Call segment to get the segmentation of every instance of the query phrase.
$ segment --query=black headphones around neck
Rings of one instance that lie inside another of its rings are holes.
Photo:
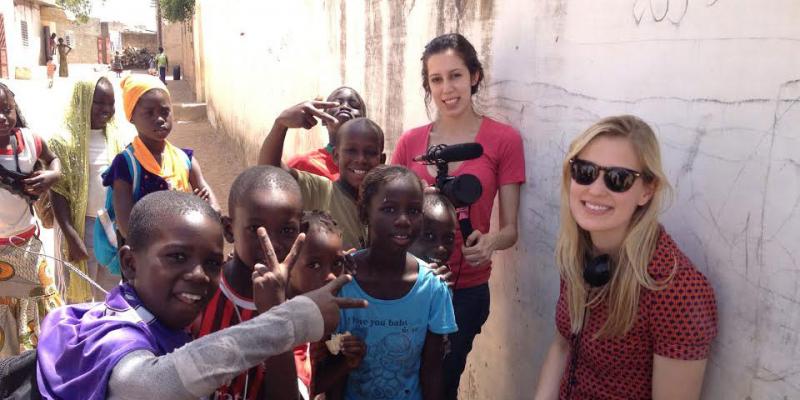
[[[611,263],[610,256],[606,254],[603,254],[596,257],[592,258],[585,264],[583,272],[583,279],[590,287],[595,288],[602,287],[610,281],[611,277]]]

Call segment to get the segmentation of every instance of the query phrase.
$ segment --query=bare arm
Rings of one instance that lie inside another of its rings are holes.
[[[55,191],[51,190],[50,192],[54,216],[56,221],[63,232],[68,248],[68,260],[73,262],[89,258],[88,252],[82,238],[72,224],[70,204],[63,196]],[[89,226],[86,226],[85,229],[93,229]]]
[[[39,195],[50,189],[61,177],[61,163],[58,157],[50,150],[45,141],[41,141],[41,153],[38,158],[43,162],[45,169],[34,171],[31,176],[23,181],[25,185],[25,191],[31,194]]]
[[[189,180],[195,194],[207,201],[215,211],[220,212],[221,209],[213,190],[204,178],[199,160],[194,156],[190,171]]]
[[[113,203],[117,228],[123,237],[127,237],[128,222],[133,205],[132,192],[132,188],[131,184],[119,179],[118,179],[113,182]]]
[[[444,344],[443,335],[433,333],[429,331],[426,337],[421,356],[420,381],[423,397],[424,400],[434,400],[443,399],[444,395],[444,388],[442,384],[442,373],[444,350]]]
[[[704,374],[707,360],[693,360],[689,361],[666,358],[658,355],[654,355],[653,378],[652,377],[653,385],[652,394],[654,400],[679,399],[699,399],[701,393]]]
[[[499,190],[499,211],[500,229],[495,233],[482,234],[479,230],[474,230],[466,242],[467,246],[462,249],[464,255],[467,262],[471,265],[477,266],[482,265],[489,261],[494,251],[508,249],[516,243],[518,238],[518,215],[520,199],[520,183],[502,185]]]
[[[536,400],[557,400],[559,396],[560,383],[564,372],[568,363],[569,347],[569,343],[559,332],[555,332],[555,337],[548,351],[539,375],[538,384],[534,398]]]

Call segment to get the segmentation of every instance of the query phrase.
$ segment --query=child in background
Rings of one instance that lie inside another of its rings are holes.
[[[288,168],[286,169],[297,179],[302,192],[303,210],[328,210],[343,230],[343,244],[345,249],[364,247],[366,236],[363,225],[359,220],[356,204],[360,185],[367,173],[376,166],[385,162],[385,156],[383,152],[384,136],[380,127],[368,118],[358,118],[345,122],[338,130],[338,144],[334,149],[333,157],[340,170],[340,178],[334,182],[311,173]],[[288,129],[302,127],[308,129],[317,123],[316,117],[334,125],[338,120],[324,111],[339,106],[340,103],[316,101],[300,103],[284,111],[276,120],[272,129],[262,145],[259,158],[259,164],[280,166],[284,140]]]
[[[56,70],[56,66],[55,64],[52,56],[48,56],[47,59],[46,66],[47,70],[48,88],[52,88],[54,80],[54,75]]]
[[[286,164],[290,168],[308,172],[325,177],[332,181],[336,181],[339,177],[339,169],[333,157],[333,150],[338,142],[338,130],[341,125],[350,120],[367,116],[366,107],[364,101],[358,92],[350,87],[342,86],[331,92],[326,101],[338,103],[339,106],[328,109],[328,113],[337,119],[339,123],[333,123],[323,120],[323,125],[327,127],[329,140],[326,147],[304,154],[293,157]]]
[[[38,238],[37,220],[33,212],[32,202],[57,182],[61,175],[60,161],[39,136],[29,130],[15,100],[14,94],[5,84],[0,84],[0,358],[11,356],[36,347],[40,321],[47,312],[61,305],[61,300],[54,283],[53,267],[47,263],[42,253],[42,243]],[[41,161],[47,169],[35,169],[37,161]]]
[[[345,254],[342,249],[342,230],[328,213],[321,211],[305,211],[300,226],[301,232],[306,234],[304,244],[289,275],[289,298],[320,288],[346,271]],[[307,343],[294,348],[295,362],[301,396],[305,399],[313,399],[317,395],[325,393],[342,376],[336,377],[321,371],[318,376],[316,371],[327,369],[341,371],[345,374],[359,365],[366,351],[366,346],[363,340],[349,334],[341,339],[341,353],[344,357],[334,359],[330,357],[324,342]],[[338,367],[339,363],[346,363],[346,368]]]
[[[452,204],[444,195],[437,193],[424,193],[423,224],[422,232],[409,250],[413,254],[429,264],[434,263],[440,266],[445,265],[453,252],[455,240],[457,219],[455,210]]]
[[[215,210],[220,210],[212,190],[203,177],[199,161],[190,149],[181,149],[173,145],[166,139],[172,130],[173,124],[172,106],[169,92],[162,82],[148,75],[132,74],[122,80],[123,97],[125,116],[136,128],[138,135],[125,150],[132,153],[134,161],[140,167],[142,175],[138,189],[132,187],[134,179],[131,175],[125,155],[121,153],[114,158],[110,167],[103,177],[103,185],[113,187],[113,205],[118,232],[123,244],[127,236],[128,220],[132,206],[140,198],[150,193],[163,190],[175,190],[193,193],[208,201]]]
[[[365,178],[360,190],[359,217],[369,228],[369,247],[354,254],[353,259],[358,272],[357,278],[342,289],[341,295],[369,300],[370,308],[343,312],[338,332],[349,332],[366,341],[368,351],[360,366],[348,374],[344,395],[345,399],[440,399],[444,394],[441,381],[444,350],[443,335],[453,333],[457,329],[449,290],[422,261],[407,252],[422,228],[423,185],[414,173],[401,166],[381,166],[372,170]]]
[[[252,279],[254,268],[257,263],[265,263],[267,258],[261,246],[257,231],[260,226],[266,228],[277,258],[282,259],[288,255],[299,235],[302,206],[300,190],[295,180],[285,170],[270,166],[258,166],[249,168],[236,177],[231,187],[228,204],[229,216],[223,218],[226,240],[234,244],[234,256],[224,264],[220,282],[210,296],[210,301],[193,330],[195,337],[201,337],[251,319],[257,314]],[[271,399],[296,398],[297,387],[286,383],[297,381],[292,351],[287,351],[268,360],[264,363],[232,379],[230,383],[217,389],[216,396],[223,398],[253,399],[265,395]],[[277,302],[282,302],[286,298],[286,293],[276,293],[281,297]]]
[[[172,191],[163,191],[146,196],[134,206],[130,216],[128,245],[121,247],[121,262],[126,281],[109,294],[104,304],[92,303],[74,305],[57,309],[45,320],[37,365],[38,388],[45,399],[196,399],[210,394],[219,386],[240,372],[260,363],[271,355],[287,351],[298,343],[317,340],[326,332],[331,331],[338,321],[339,307],[364,306],[363,302],[332,297],[338,287],[349,280],[349,276],[342,276],[324,288],[271,309],[259,308],[260,315],[234,329],[217,332],[190,343],[186,328],[202,310],[216,286],[223,261],[223,229],[218,213],[196,196]],[[255,274],[253,284],[259,294],[269,287],[268,272]],[[286,269],[271,257],[258,271]],[[265,233],[263,247],[273,253]]]
[[[115,96],[113,86],[107,78],[82,80],[75,83],[70,104],[64,118],[64,130],[48,142],[51,148],[61,161],[64,177],[52,188],[51,197],[55,219],[58,223],[57,237],[57,251],[67,260],[84,272],[106,290],[112,290],[120,280],[119,274],[112,274],[105,268],[99,267],[93,252],[93,235],[95,220],[100,210],[104,208],[106,193],[102,183],[102,173],[111,165],[111,160],[128,145],[136,133],[129,124],[115,121]],[[106,295],[75,274],[56,267],[59,276],[65,277],[59,287],[71,303],[90,301],[102,301]]]

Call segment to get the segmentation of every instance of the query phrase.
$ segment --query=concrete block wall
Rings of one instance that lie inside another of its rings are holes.
[[[557,230],[559,166],[570,139],[603,115],[634,113],[652,124],[660,138],[665,165],[676,192],[662,222],[715,287],[719,309],[719,333],[708,366],[703,399],[800,399],[800,240],[800,107],[800,8],[796,0],[606,0],[477,1],[435,0],[296,1],[275,5],[265,2],[199,0],[194,32],[197,87],[208,102],[210,120],[241,147],[243,155],[252,161],[275,116],[283,109],[302,100],[325,95],[341,84],[351,85],[364,94],[370,116],[386,129],[388,153],[402,131],[428,122],[420,79],[420,57],[424,44],[437,34],[453,31],[464,33],[478,49],[488,74],[477,101],[481,112],[514,125],[524,136],[528,181],[522,191],[519,244],[494,256],[491,317],[476,342],[461,389],[465,399],[530,399],[544,355],[554,333],[554,306],[558,292],[558,275],[552,261]],[[324,143],[323,131],[292,132],[286,152],[304,150]]]

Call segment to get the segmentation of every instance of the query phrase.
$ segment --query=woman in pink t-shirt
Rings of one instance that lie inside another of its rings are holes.
[[[460,231],[456,236],[455,250],[448,263],[453,271],[455,286],[453,302],[459,332],[449,336],[451,349],[445,359],[444,376],[448,399],[456,399],[459,382],[474,338],[480,331],[489,314],[489,292],[488,281],[491,270],[491,257],[494,251],[507,249],[517,242],[517,219],[521,184],[525,182],[524,154],[521,136],[514,128],[476,113],[471,97],[476,94],[483,77],[483,69],[473,46],[461,34],[445,34],[434,39],[426,45],[422,58],[422,73],[426,104],[434,103],[437,113],[432,123],[409,130],[402,135],[393,154],[392,163],[407,166],[430,185],[435,181],[436,169],[413,161],[414,157],[425,153],[430,145],[476,142],[483,146],[484,152],[480,158],[449,164],[450,175],[472,174],[478,178],[482,187],[482,195],[469,209],[468,214],[474,230],[464,243]],[[497,193],[499,193],[500,228],[495,232],[489,233],[492,208]]]

